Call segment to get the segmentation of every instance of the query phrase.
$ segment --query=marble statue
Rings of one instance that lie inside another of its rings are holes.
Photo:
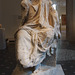
[[[16,41],[16,50],[18,65],[18,69],[20,66],[20,70],[18,72],[16,69],[16,74],[14,71],[13,75],[31,75],[31,74],[26,74],[30,72],[26,72],[25,73],[23,69],[25,69],[25,72],[26,70],[27,69],[35,67],[34,71],[35,71],[39,64],[46,58],[46,54],[50,56],[51,56],[52,52],[53,53],[51,49],[49,48],[53,47],[56,48],[57,46],[57,42],[58,38],[61,34],[60,33],[60,27],[58,18],[58,14],[56,10],[54,10],[53,6],[52,8],[52,4],[51,0],[23,0],[21,1],[22,13],[22,20],[21,25],[17,31],[15,35]],[[32,72],[32,75],[35,75],[37,74],[33,74],[33,70]],[[22,72],[19,72],[20,71]]]

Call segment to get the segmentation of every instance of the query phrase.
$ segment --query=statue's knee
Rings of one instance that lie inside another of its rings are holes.
[[[20,30],[19,32],[18,30],[17,37],[17,38],[22,37],[24,37],[25,33],[26,34],[25,30]]]

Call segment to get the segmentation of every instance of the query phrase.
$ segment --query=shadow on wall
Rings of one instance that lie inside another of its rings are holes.
[[[20,24],[20,20],[22,20],[18,17],[21,15],[21,11],[20,4],[21,0],[1,0],[1,13],[2,11],[1,16],[2,14],[1,19],[1,23],[3,26],[4,29],[5,27],[5,34],[6,38],[13,38],[14,34],[16,30],[19,26]]]

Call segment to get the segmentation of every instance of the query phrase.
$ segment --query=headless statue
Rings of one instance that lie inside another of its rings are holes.
[[[46,54],[50,56],[51,56],[50,49],[51,47],[55,47],[56,49],[56,46],[57,40],[60,34],[60,30],[59,27],[60,27],[58,18],[58,14],[56,10],[54,10],[53,6],[52,8],[52,4],[51,0],[23,0],[21,1],[22,13],[22,20],[21,25],[17,31],[15,35],[16,39],[16,47],[17,59],[19,64],[23,66],[22,67],[26,69],[27,68],[33,67],[38,65],[39,64],[45,59],[46,55]]]

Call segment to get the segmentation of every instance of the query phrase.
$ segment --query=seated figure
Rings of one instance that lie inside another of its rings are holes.
[[[51,0],[23,0],[21,1],[22,13],[22,20],[21,25],[17,31],[15,35],[16,41],[16,50],[18,63],[24,67],[22,68],[27,68],[37,66],[39,64],[45,59],[47,53],[50,57],[51,56],[50,49],[51,47],[55,47],[56,49],[56,46],[57,40],[60,35],[60,31],[59,27],[60,27],[58,18],[58,14],[56,10],[54,10],[53,6],[52,8],[52,4]]]

